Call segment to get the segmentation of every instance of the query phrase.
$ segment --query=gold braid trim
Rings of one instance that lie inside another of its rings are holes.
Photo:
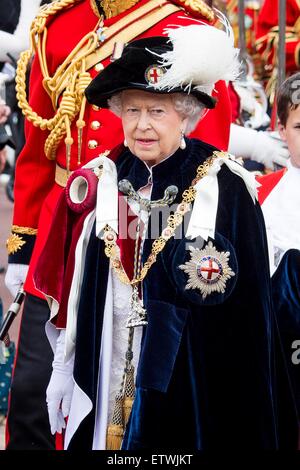
[[[16,225],[12,225],[11,231],[15,233],[21,234],[32,235],[36,235],[38,231],[37,229],[32,228],[28,227],[24,227]]]
[[[78,159],[80,164],[81,137],[84,124],[83,118],[86,101],[83,92],[91,80],[89,73],[85,71],[85,61],[87,56],[96,49],[98,42],[96,32],[90,32],[82,39],[58,68],[53,76],[49,77],[46,55],[46,47],[47,33],[46,22],[48,17],[83,0],[60,0],[41,8],[31,27],[30,34],[30,49],[20,55],[16,76],[16,87],[18,103],[27,119],[42,130],[48,129],[50,133],[45,143],[45,153],[48,159],[55,159],[56,150],[65,133],[65,139],[67,158],[66,166],[69,171],[71,146],[73,142],[71,135],[71,123],[79,112],[79,118],[77,122],[79,137]],[[29,61],[36,52],[38,56],[43,77],[43,85],[51,100],[56,113],[52,118],[46,119],[38,115],[29,104],[27,98],[25,80],[26,72]],[[60,84],[67,79],[68,84],[63,93],[61,101],[56,110],[56,102]]]

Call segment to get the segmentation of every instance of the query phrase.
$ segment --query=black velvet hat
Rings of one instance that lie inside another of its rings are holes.
[[[170,88],[159,89],[156,85],[169,67],[162,65],[160,56],[165,53],[173,50],[172,43],[168,37],[160,37],[158,36],[145,38],[131,42],[124,49],[121,57],[108,65],[90,84],[86,89],[85,93],[88,101],[89,102],[103,108],[108,108],[107,100],[115,94],[124,90],[134,89],[163,94],[183,92],[194,95],[206,108],[211,109],[215,107],[216,101],[213,97],[206,93],[197,89],[193,86],[188,88],[180,85]]]
[[[220,14],[218,17],[225,30],[197,22],[188,26],[170,27],[165,30],[166,36],[150,37],[136,40],[126,45],[120,58],[113,61],[90,83],[86,90],[86,97],[89,102],[104,108],[108,107],[107,100],[115,94],[128,89],[135,89],[153,93],[184,93],[193,95],[207,108],[211,109],[215,107],[216,101],[212,94],[216,82],[220,80],[235,80],[239,74],[240,65],[239,58],[239,50],[234,47],[234,35],[227,18]]]

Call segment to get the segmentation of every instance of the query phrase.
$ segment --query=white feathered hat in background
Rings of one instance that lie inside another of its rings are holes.
[[[239,74],[240,64],[238,57],[240,51],[234,47],[233,31],[227,19],[221,13],[217,12],[219,20],[224,27],[224,31],[197,21],[187,26],[174,26],[165,30],[165,36],[143,38],[132,42],[125,46],[121,57],[110,64],[90,83],[86,90],[86,94],[88,101],[101,107],[108,107],[107,100],[113,95],[127,89],[138,89],[158,93],[184,93],[193,95],[208,108],[214,108],[216,101],[212,96],[215,83],[220,80],[235,80]]]

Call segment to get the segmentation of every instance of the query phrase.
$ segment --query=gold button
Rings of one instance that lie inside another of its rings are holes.
[[[98,146],[98,142],[95,140],[89,140],[88,143],[88,148],[90,149],[94,149]]]
[[[92,121],[91,124],[91,129],[95,130],[99,129],[101,125],[99,121],[95,120],[96,121]]]
[[[92,105],[92,109],[96,111],[99,111],[101,108],[96,105]]]
[[[96,64],[94,68],[95,71],[98,72],[102,71],[104,68],[103,64],[100,62]]]

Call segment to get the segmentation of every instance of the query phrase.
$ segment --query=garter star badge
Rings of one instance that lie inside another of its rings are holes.
[[[230,252],[218,252],[210,240],[204,249],[194,248],[191,245],[189,248],[191,259],[184,264],[178,267],[188,274],[189,278],[187,283],[185,289],[199,289],[202,295],[203,300],[209,295],[214,292],[225,293],[226,281],[235,275],[228,263]]]
[[[165,68],[159,65],[152,65],[148,67],[145,72],[145,79],[149,85],[153,85],[158,83],[160,79],[165,73],[166,72]]]

